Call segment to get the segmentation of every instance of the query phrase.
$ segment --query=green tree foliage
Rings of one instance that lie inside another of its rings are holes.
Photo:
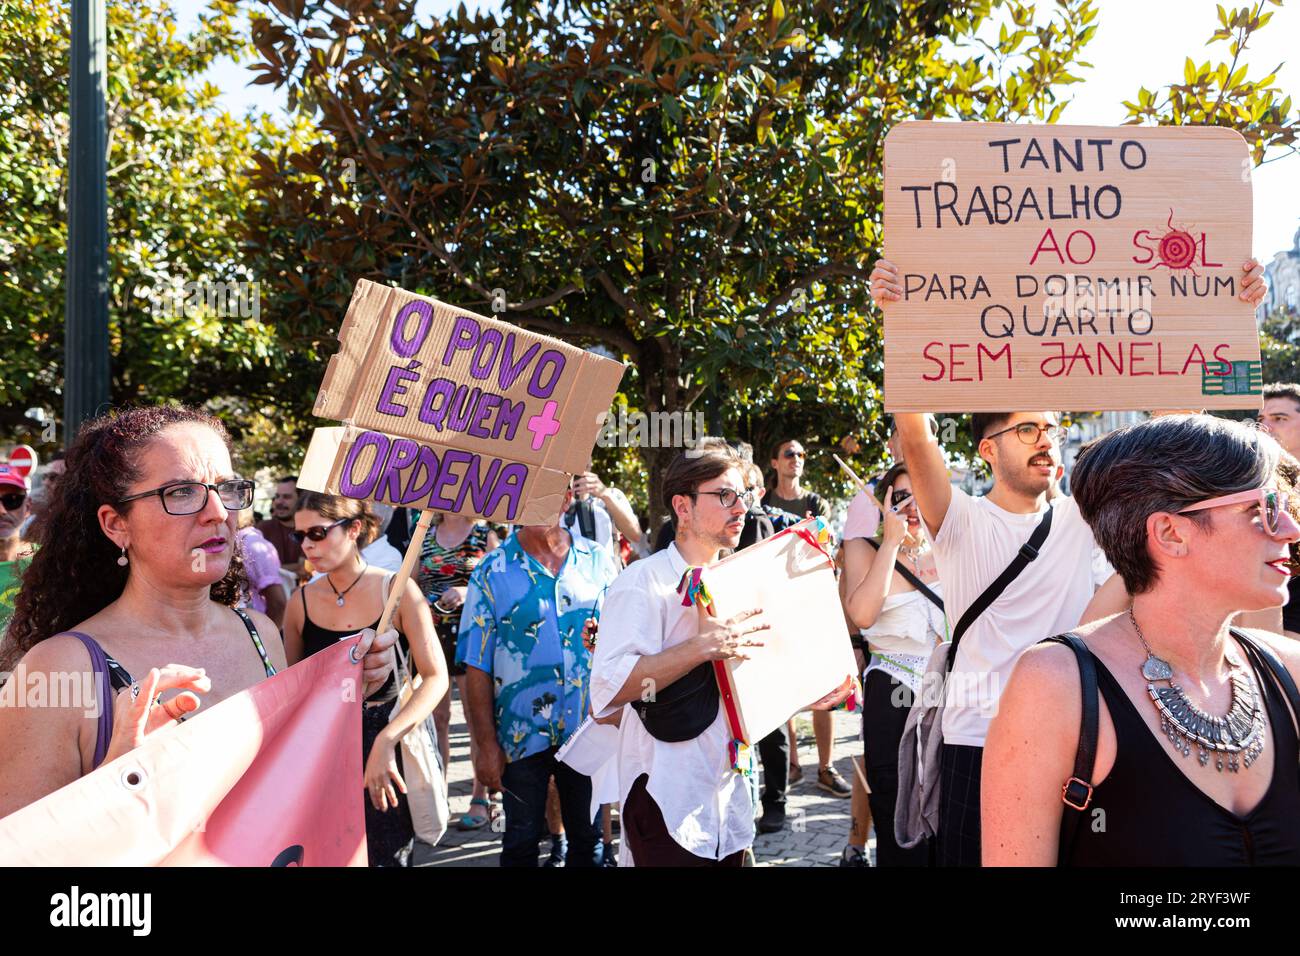
[[[249,281],[256,277],[243,267],[239,226],[249,197],[247,170],[254,150],[279,141],[302,142],[303,129],[288,137],[264,118],[237,118],[216,107],[219,90],[198,78],[219,56],[239,56],[248,43],[233,3],[213,3],[190,36],[178,34],[173,12],[164,0],[114,0],[108,4],[108,188],[110,335],[113,403],[178,400],[222,404],[237,434],[281,403],[272,377],[277,345],[271,326],[188,292],[182,283]],[[6,358],[0,376],[0,406],[44,406],[62,418],[64,275],[66,260],[69,5],[58,0],[0,0],[0,199],[8,213],[0,219],[0,349]],[[170,301],[155,293],[182,284]]]
[[[645,412],[706,411],[710,424],[760,447],[788,430],[814,447],[856,434],[873,455],[881,440],[879,317],[870,309],[865,279],[880,239],[883,134],[897,121],[918,117],[1049,120],[1060,110],[1056,89],[1077,79],[1069,72],[1094,29],[1089,0],[1062,0],[1050,25],[1033,29],[1031,4],[807,0],[657,4],[640,0],[506,5],[504,17],[466,12],[418,23],[409,3],[267,1],[253,26],[261,82],[284,86],[325,135],[309,151],[259,158],[253,181],[264,200],[249,229],[260,272],[274,290],[271,315],[303,360],[290,392],[313,389],[354,283],[361,276],[389,281],[571,340],[605,346],[636,366],[623,388]],[[956,60],[994,13],[1010,21],[998,43]],[[659,511],[654,490],[669,453],[646,448],[651,509]],[[812,464],[822,489],[844,487],[828,456]]]
[[[1300,112],[1292,114],[1292,101],[1275,82],[1281,63],[1259,79],[1250,79],[1250,68],[1244,58],[1250,38],[1270,21],[1273,11],[1264,12],[1265,0],[1260,0],[1255,6],[1227,10],[1218,4],[1218,26],[1205,46],[1227,41],[1231,60],[1212,66],[1208,60],[1198,66],[1192,57],[1185,58],[1183,83],[1174,83],[1154,92],[1141,87],[1135,101],[1125,101],[1129,123],[1148,123],[1158,125],[1213,125],[1237,129],[1247,141],[1255,163],[1271,162],[1297,153],[1297,137],[1300,133]],[[1283,150],[1266,159],[1265,154],[1274,147]],[[1281,6],[1281,0],[1267,0],[1271,6]]]

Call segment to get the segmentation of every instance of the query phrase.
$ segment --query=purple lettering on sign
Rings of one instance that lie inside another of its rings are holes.
[[[389,456],[374,496],[377,500],[399,505],[404,503],[401,485],[401,472],[417,459],[420,445],[416,442],[408,439],[396,439],[392,442]]]
[[[468,385],[463,384],[458,386],[450,404],[450,410],[447,420],[447,427],[452,431],[463,432],[467,428],[475,405],[481,395],[481,390],[476,387],[471,389]]]
[[[471,461],[478,456],[471,453],[454,449],[447,449],[443,455],[441,471],[434,483],[428,504],[429,508],[447,511],[456,511],[456,505],[453,501],[442,496],[442,489],[448,485],[457,481],[459,477],[453,470],[453,466]]]
[[[413,504],[429,494],[437,478],[439,471],[439,464],[436,452],[428,446],[422,445],[403,494],[402,504]]]
[[[418,417],[421,422],[434,425],[441,432],[448,413],[451,397],[455,389],[455,382],[449,379],[436,379],[428,382]],[[435,402],[441,396],[442,402]]]
[[[513,354],[517,336],[512,332],[506,338],[502,363],[499,370],[498,381],[503,391],[508,391],[512,385],[532,360],[539,350],[541,346],[540,342],[533,342],[517,361],[513,361]]]
[[[489,327],[482,330],[481,336],[470,365],[470,374],[477,379],[484,379],[488,377],[492,367],[495,363],[500,351],[503,339],[501,330]]]
[[[472,349],[477,342],[480,332],[480,327],[474,319],[464,316],[457,316],[442,360],[444,365],[451,366],[456,351]]]
[[[565,365],[565,359],[562,354],[549,348],[542,355],[533,371],[528,387],[529,394],[536,398],[549,398],[559,380]],[[548,368],[552,371],[550,377],[544,385],[541,377]]]
[[[432,321],[432,307],[429,303],[417,300],[409,303],[397,313],[390,338],[390,346],[395,353],[404,358],[414,355],[424,343],[428,335]],[[420,319],[414,334],[409,339],[405,335],[406,325],[413,314]]]
[[[467,493],[471,500],[473,510],[477,513],[486,514],[485,507],[502,462],[498,459],[492,459],[485,475],[481,467],[483,458],[476,455],[467,470],[456,500],[456,510],[461,512]]]
[[[339,483],[340,492],[343,496],[355,498],[369,498],[389,449],[389,439],[381,433],[367,432],[357,438],[349,450],[344,463]],[[354,479],[354,468],[363,451],[368,448],[375,448],[375,457],[360,483]]]
[[[393,400],[407,393],[407,383],[418,380],[419,376],[415,370],[421,364],[413,359],[408,367],[391,366],[375,409],[382,414],[402,417],[410,410],[405,406],[397,403]]]
[[[492,437],[486,428],[482,424],[485,418],[491,414],[492,410],[501,404],[502,398],[496,394],[485,393],[477,406],[472,420],[468,428],[468,434],[474,437],[485,439]]]
[[[508,463],[502,469],[485,506],[480,513],[488,517],[493,516],[502,500],[506,499],[508,504],[504,517],[506,521],[513,521],[520,509],[523,491],[528,475],[528,467],[522,463]]]
[[[492,435],[493,439],[501,438],[503,431],[506,441],[513,441],[522,418],[525,407],[525,402],[512,402],[508,399],[502,397],[500,409],[497,416]]]

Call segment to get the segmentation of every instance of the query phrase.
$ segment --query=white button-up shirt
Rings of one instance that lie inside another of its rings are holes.
[[[683,607],[676,588],[688,565],[674,544],[667,549],[629,565],[610,586],[603,609],[591,675],[591,704],[597,717],[606,717],[623,708],[617,755],[620,798],[624,801],[639,775],[648,774],[646,789],[661,811],[668,830],[679,845],[697,856],[717,860],[750,846],[754,840],[753,804],[745,778],[732,769],[729,751],[731,737],[722,705],[714,722],[700,736],[684,742],[662,742],[649,735],[633,708],[609,703],[622,688],[639,660],[685,642],[697,632],[697,612],[694,606]]]

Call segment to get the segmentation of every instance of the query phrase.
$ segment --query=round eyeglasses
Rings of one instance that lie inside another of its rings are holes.
[[[1040,435],[1046,435],[1051,441],[1058,442],[1066,436],[1068,430],[1057,424],[1040,425],[1036,423],[1026,422],[1009,427],[985,436],[986,438],[991,439],[1010,432],[1015,432],[1020,441],[1027,445],[1034,445],[1038,443]]]
[[[242,510],[252,507],[255,483],[247,479],[231,479],[214,484],[192,481],[174,482],[152,490],[125,497],[117,503],[121,504],[156,495],[160,498],[164,509],[170,515],[181,516],[199,513],[206,507],[209,494],[215,490],[224,508],[229,511]]]
[[[692,498],[702,494],[717,497],[722,508],[727,509],[733,507],[738,500],[742,501],[748,509],[754,504],[754,494],[747,489],[741,493],[729,488],[711,491],[698,491],[691,493]]]

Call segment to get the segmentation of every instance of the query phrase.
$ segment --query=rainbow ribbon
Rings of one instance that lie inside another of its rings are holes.
[[[842,709],[850,713],[854,713],[861,709],[863,698],[863,692],[860,680],[856,676],[852,678],[852,688],[849,695],[843,703],[836,709]]]
[[[829,525],[825,520],[819,516],[812,519],[812,523],[807,527],[797,527],[793,529],[796,534],[822,553],[830,560],[834,561],[829,549],[831,545],[831,535]]]
[[[703,567],[688,567],[684,572],[677,588],[677,592],[682,595],[682,606],[687,607],[695,605],[701,605],[708,609],[713,606],[713,599],[702,579]]]
[[[734,739],[729,742],[729,755],[734,772],[749,776],[753,775],[756,771],[753,748],[739,739]]]

